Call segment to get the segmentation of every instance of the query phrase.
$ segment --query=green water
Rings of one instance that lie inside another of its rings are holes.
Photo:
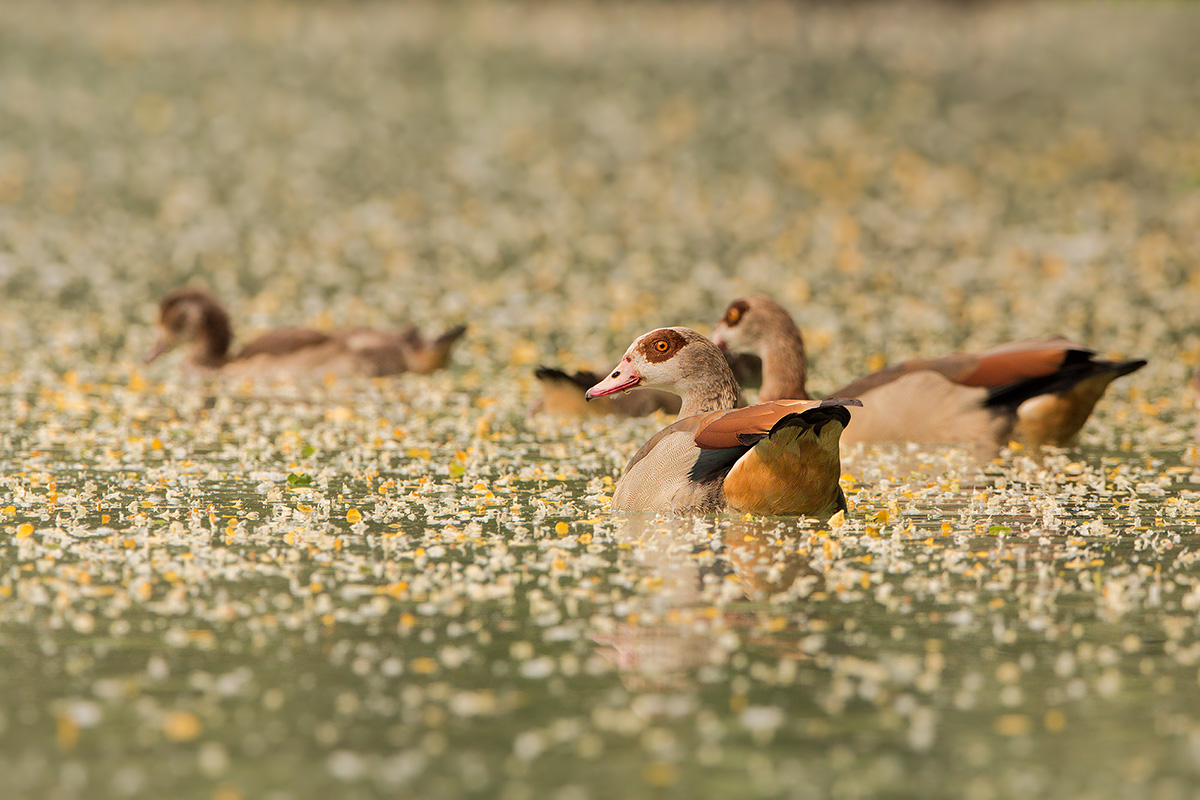
[[[622,524],[602,511],[606,464],[588,464],[593,440],[614,435],[606,423],[531,426],[518,419],[457,451],[436,440],[463,421],[414,410],[401,441],[372,414],[329,420],[328,402],[294,403],[282,415],[266,414],[260,400],[229,398],[176,415],[168,396],[142,396],[150,410],[137,437],[104,422],[104,397],[90,425],[67,432],[24,426],[8,434],[1,643],[3,765],[15,796],[610,796],[923,796],[1187,795],[1196,780],[1194,707],[1200,692],[1195,583],[1197,477],[1190,468],[1151,457],[1090,450],[1032,459],[1020,452],[983,465],[954,450],[901,458],[889,451],[857,457],[853,474],[877,478],[851,486],[852,512],[843,526],[721,518]],[[367,408],[387,384],[357,386]],[[618,437],[635,439],[655,423],[641,420]],[[9,396],[9,414],[29,401]]]
[[[760,797],[1191,798],[1200,790],[1200,478],[1187,377],[1200,359],[1200,263],[1199,12],[1179,6],[818,7],[687,5],[176,4],[11,4],[0,8],[0,766],[4,798],[457,798]],[[794,312],[807,338],[818,392],[890,360],[1060,331],[1149,366],[1112,386],[1074,448],[1046,453],[894,448],[847,455],[845,520],[615,520],[605,511],[613,477],[665,419],[576,421],[531,417],[537,362],[607,368],[635,335],[663,324],[712,325],[730,298],[770,290]],[[471,326],[449,369],[431,376],[265,386],[185,374],[177,357],[144,367],[159,296],[191,282],[223,297],[242,336],[275,324]]]

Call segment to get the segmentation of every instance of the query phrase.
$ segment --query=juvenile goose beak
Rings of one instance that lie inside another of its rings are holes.
[[[607,377],[588,390],[585,394],[585,399],[587,400],[628,390],[636,387],[642,383],[643,378],[637,371],[628,358],[623,358],[614,371]]]
[[[171,343],[160,338],[154,345],[144,356],[143,363],[150,363],[158,358],[171,349]]]

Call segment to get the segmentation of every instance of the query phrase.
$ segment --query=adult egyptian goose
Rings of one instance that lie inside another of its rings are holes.
[[[860,405],[855,399],[825,401],[783,400],[735,409],[740,390],[719,348],[695,330],[678,327],[653,330],[635,340],[613,372],[586,392],[589,400],[646,385],[680,395],[680,419],[651,438],[631,459],[615,487],[611,509],[619,513],[671,511],[677,514],[708,513],[726,510],[765,515],[795,515],[826,517],[847,507],[840,484],[839,438],[850,417],[846,405]]]
[[[231,355],[232,329],[227,312],[213,296],[201,289],[185,288],[171,292],[161,301],[158,325],[160,330],[158,341],[144,359],[149,363],[177,346],[191,343],[188,364],[195,368],[231,374],[261,377],[340,376],[384,376],[408,371],[426,373],[444,366],[454,343],[466,330],[459,326],[428,342],[415,327],[398,332],[356,328],[324,332],[308,328],[288,327],[271,330],[253,339]]]
[[[939,358],[914,360],[892,365],[854,381],[829,395],[834,398],[860,397],[865,405],[852,413],[853,423],[842,443],[912,442],[1004,445],[1014,438],[1032,446],[1049,445],[1064,446],[1078,433],[1110,382],[1147,364],[1143,359],[1116,362],[1097,359],[1094,351],[1059,336],[1008,343],[981,353],[956,353]],[[757,353],[763,360],[762,400],[809,397],[806,388],[806,359],[802,337],[790,314],[769,296],[755,295],[731,302],[712,335],[719,347]]]

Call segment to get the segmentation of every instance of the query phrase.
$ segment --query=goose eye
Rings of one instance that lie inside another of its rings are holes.
[[[667,341],[663,340],[658,340],[655,344],[655,348],[660,352],[665,352],[669,349],[669,345]]]
[[[731,307],[728,311],[726,317],[728,324],[732,325],[736,325],[740,319],[741,313],[739,309],[735,307]]]

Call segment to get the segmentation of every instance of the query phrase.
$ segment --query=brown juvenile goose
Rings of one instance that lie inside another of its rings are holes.
[[[444,366],[454,343],[466,330],[459,325],[432,341],[426,341],[416,328],[395,332],[356,328],[325,332],[299,327],[288,327],[271,330],[253,339],[231,355],[232,330],[228,314],[213,296],[201,289],[185,288],[170,292],[160,304],[158,341],[144,359],[149,362],[178,346],[191,343],[188,364],[195,368],[256,377],[348,375],[381,376],[409,371],[427,373]]]
[[[726,509],[764,515],[798,515],[827,517],[847,507],[839,482],[840,472],[839,438],[850,417],[846,405],[860,405],[857,400],[810,401],[784,400],[735,409],[740,392],[720,349],[700,334],[688,328],[662,328],[643,335],[633,342],[613,372],[586,392],[589,399],[648,385],[678,394],[682,401],[679,420],[656,434],[634,455],[615,486],[611,510],[620,513],[671,511],[679,514],[716,512]]]
[[[1110,382],[1147,364],[1143,359],[1115,362],[1096,359],[1094,351],[1058,336],[1009,343],[981,353],[956,353],[939,358],[914,360],[893,365],[858,379],[830,394],[835,398],[858,397],[866,402],[852,414],[854,422],[843,442],[898,442],[1004,444],[1014,438],[1031,445],[1066,445],[1080,429]],[[806,398],[806,360],[802,337],[791,316],[781,305],[765,295],[754,295],[731,302],[712,335],[719,347],[756,353],[763,359],[763,388],[759,399]]]

